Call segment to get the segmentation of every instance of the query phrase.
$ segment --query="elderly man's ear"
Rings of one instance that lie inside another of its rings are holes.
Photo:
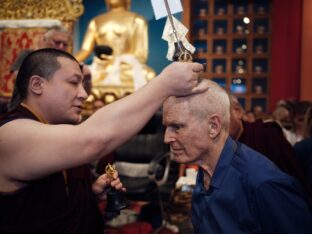
[[[217,137],[220,133],[221,129],[221,119],[219,115],[215,114],[213,114],[208,120],[209,132],[209,136],[213,139]]]
[[[37,95],[41,95],[42,94],[44,79],[42,77],[35,75],[31,77],[29,82],[30,86],[29,84],[30,90],[31,92]]]

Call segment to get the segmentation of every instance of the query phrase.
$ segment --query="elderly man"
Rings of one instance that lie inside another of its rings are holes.
[[[240,143],[233,140],[229,137],[230,119],[230,101],[226,92],[214,82],[207,80],[202,80],[210,86],[207,92],[186,97],[169,97],[163,105],[163,122],[166,127],[164,141],[169,144],[172,155],[177,162],[184,163],[196,163],[200,166],[192,199],[192,222],[196,233],[309,233],[312,229],[312,221],[311,212],[302,194],[302,188],[294,178],[280,171],[274,164],[261,154]]]
[[[92,177],[86,164],[107,155],[139,131],[159,108],[164,100],[171,95],[188,95],[206,90],[205,84],[198,85],[198,73],[203,69],[202,65],[193,63],[173,63],[166,68],[154,79],[135,93],[101,109],[85,121],[80,124],[83,101],[88,97],[83,85],[83,76],[80,65],[73,56],[63,51],[49,48],[35,51],[26,57],[19,71],[16,81],[13,98],[14,109],[0,119],[0,233],[77,233],[94,234],[103,232],[102,221],[96,202],[96,196],[101,199],[109,184],[121,190],[122,186],[115,173],[114,180],[110,180],[104,175],[99,177],[92,186]]]

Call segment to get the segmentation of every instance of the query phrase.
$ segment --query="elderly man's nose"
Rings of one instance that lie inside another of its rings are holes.
[[[171,132],[168,128],[166,128],[164,136],[164,141],[167,145],[168,144],[174,140]]]

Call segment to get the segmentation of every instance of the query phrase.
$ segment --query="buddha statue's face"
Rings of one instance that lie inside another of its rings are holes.
[[[110,9],[121,7],[126,7],[124,8],[128,9],[130,8],[130,4],[131,0],[105,0],[107,7]]]

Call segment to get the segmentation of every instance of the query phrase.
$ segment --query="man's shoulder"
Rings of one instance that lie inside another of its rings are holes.
[[[239,142],[237,142],[237,148],[234,154],[233,161],[234,165],[239,165],[241,170],[245,171],[246,174],[248,168],[256,166],[263,163],[265,159],[265,157],[260,153],[251,148],[247,145]]]
[[[38,121],[36,116],[26,108],[20,105],[16,108],[12,110],[4,115],[0,117],[0,134],[3,138],[4,139],[13,139],[17,138],[21,135],[22,135],[23,130],[28,130],[25,132],[30,132],[35,129],[36,125],[41,124]],[[4,141],[0,141],[1,144]]]
[[[11,141],[16,145],[18,141],[18,139],[22,140],[26,136],[25,140],[29,138],[34,131],[40,127],[41,123],[37,121],[30,119],[14,119],[11,121],[9,121],[4,124],[0,127],[0,138],[2,139],[0,142],[0,147],[3,147]]]
[[[22,105],[20,105],[18,106],[12,110],[8,112],[2,116],[0,118],[0,127],[14,120],[21,119],[26,119],[37,120],[37,118],[35,114],[34,114],[25,107]]]
[[[254,122],[250,123],[248,122],[244,122],[244,128],[248,128],[247,129],[251,128],[259,130],[260,129],[264,131],[273,130],[271,129],[277,130],[282,132],[282,129],[280,125],[275,121],[271,119],[269,119],[264,121],[261,119],[259,119]]]
[[[252,149],[246,145],[238,142],[238,147],[234,155],[232,164],[249,182],[255,186],[257,186],[267,181],[277,179],[285,176],[285,174],[270,160],[265,156],[258,152]]]
[[[257,150],[266,155],[270,154],[269,148],[275,146],[279,141],[279,145],[282,140],[283,144],[286,140],[284,136],[283,131],[279,124],[278,123],[274,121],[270,121],[264,122],[261,120],[257,120],[256,122],[250,123],[243,122],[244,126],[244,131],[242,135],[239,140],[240,141]]]
[[[263,123],[264,127],[268,129],[273,129],[281,132],[282,134],[282,128],[280,124],[274,120],[272,119],[267,119],[269,120],[265,120]]]
[[[301,148],[308,149],[312,150],[312,137],[307,137],[309,138],[304,139],[299,142],[297,142],[294,146],[295,150],[297,148]]]

